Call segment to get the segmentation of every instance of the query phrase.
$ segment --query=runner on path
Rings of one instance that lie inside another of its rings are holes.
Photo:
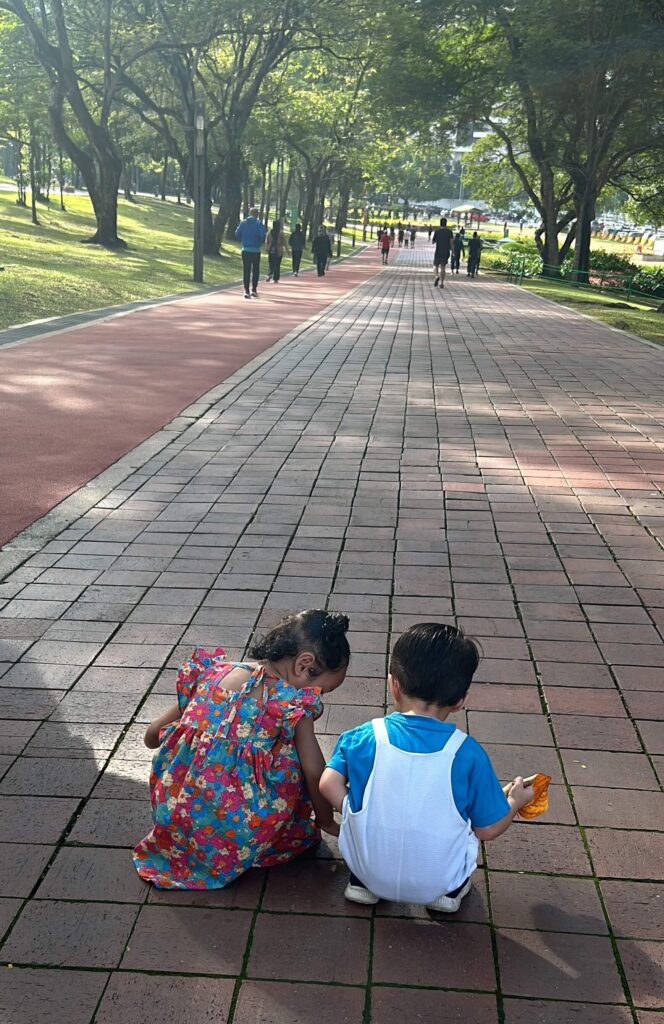
[[[442,289],[444,285],[446,266],[449,259],[451,251],[453,238],[453,233],[451,229],[447,227],[447,219],[443,217],[440,221],[440,227],[434,232],[432,242],[435,247],[434,256],[434,266],[436,274],[434,283],[434,287],[439,285]]]

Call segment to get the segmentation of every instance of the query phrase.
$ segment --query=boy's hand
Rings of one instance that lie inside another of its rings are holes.
[[[333,817],[332,818],[324,821],[318,818],[315,821],[316,826],[324,833],[334,836],[339,836],[340,830],[340,826]]]
[[[509,784],[505,788],[505,792],[511,807],[517,812],[523,807],[532,801],[534,797],[534,793],[532,785],[526,785],[523,778],[518,776]]]

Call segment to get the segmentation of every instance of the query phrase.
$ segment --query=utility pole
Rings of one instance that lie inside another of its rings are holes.
[[[203,101],[198,101],[195,106],[194,123],[193,127],[194,137],[193,153],[194,157],[194,229],[193,252],[193,280],[198,283],[203,283],[204,224],[205,182],[204,166],[205,154],[205,113]]]

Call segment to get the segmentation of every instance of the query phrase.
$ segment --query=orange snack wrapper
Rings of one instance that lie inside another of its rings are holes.
[[[551,777],[543,773],[537,773],[537,774],[523,780],[527,786],[532,785],[534,793],[533,799],[518,812],[519,817],[526,819],[533,819],[539,816],[548,810],[549,803],[548,798],[548,791]]]

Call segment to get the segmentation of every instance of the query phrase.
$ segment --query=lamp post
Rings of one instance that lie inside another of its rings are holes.
[[[193,251],[193,280],[198,283],[203,283],[204,225],[205,180],[204,169],[205,147],[205,112],[203,102],[198,101],[195,108],[193,131],[194,139],[193,151],[194,173],[194,228]]]

